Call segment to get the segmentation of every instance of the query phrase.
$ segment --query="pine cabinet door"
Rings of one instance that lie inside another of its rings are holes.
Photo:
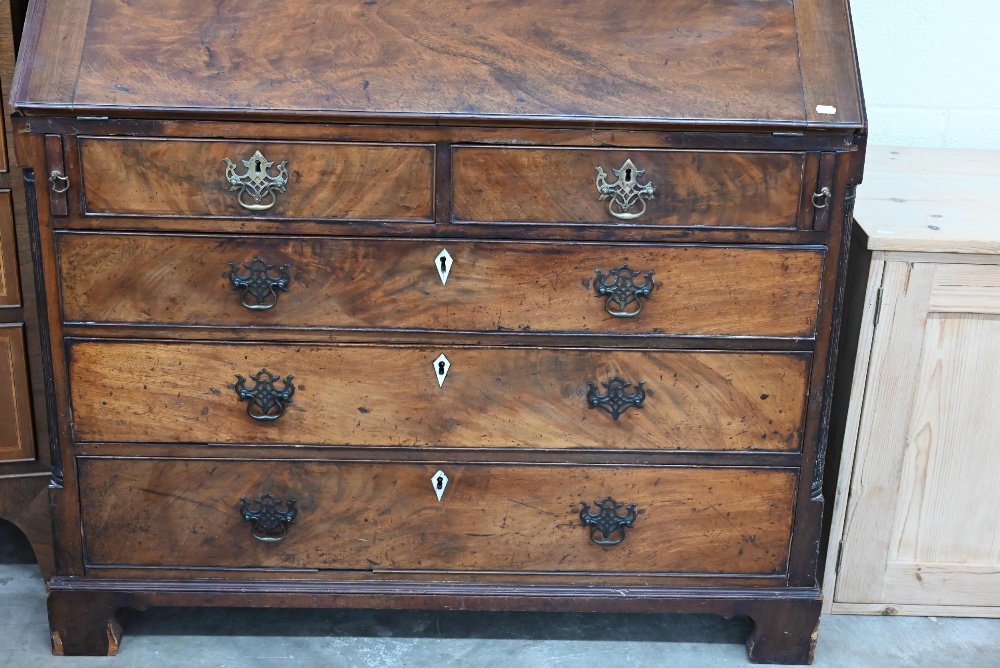
[[[912,254],[897,262],[889,254],[882,279],[882,305],[874,333],[834,603],[868,603],[934,606],[1000,606],[1000,266],[992,264],[920,262]]]

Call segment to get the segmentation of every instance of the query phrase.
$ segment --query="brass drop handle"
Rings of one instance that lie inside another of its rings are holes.
[[[584,526],[590,527],[590,540],[596,544],[604,546],[611,546],[619,544],[625,540],[625,528],[631,528],[637,517],[637,504],[629,504],[622,515],[619,511],[626,505],[616,501],[610,496],[596,503],[596,512],[592,512],[589,504],[581,501],[580,517]]]
[[[653,270],[648,271],[643,275],[644,281],[640,286],[634,282],[635,277],[640,276],[640,271],[634,271],[628,264],[624,264],[618,268],[610,270],[606,273],[601,270],[596,270],[595,290],[598,297],[606,297],[605,310],[614,317],[625,318],[635,317],[641,312],[643,304],[640,298],[649,299],[655,286],[653,280]]]
[[[279,380],[281,376],[273,375],[266,369],[262,369],[256,374],[251,376],[255,384],[253,388],[246,388],[247,380],[242,375],[236,374],[235,392],[240,401],[248,401],[247,414],[253,419],[259,421],[273,421],[279,419],[284,414],[285,404],[291,403],[295,388],[293,382],[293,376],[287,376],[282,382],[284,386],[280,390],[275,387],[275,382]]]
[[[49,180],[52,185],[52,190],[57,193],[64,193],[68,191],[70,186],[70,180],[64,173],[59,170],[50,171]]]
[[[629,158],[620,168],[612,170],[617,178],[615,182],[609,183],[607,173],[599,166],[595,168],[597,172],[596,185],[599,195],[599,201],[609,200],[608,205],[608,210],[614,217],[625,220],[636,219],[645,213],[648,201],[652,199],[655,191],[655,186],[651,183],[639,184],[639,178],[646,172],[638,167]],[[636,204],[640,205],[638,211],[630,211]]]
[[[271,208],[277,203],[276,194],[285,192],[288,180],[287,161],[283,161],[278,165],[274,174],[270,171],[275,162],[267,160],[258,149],[250,158],[241,161],[245,168],[245,173],[238,173],[236,164],[228,158],[223,158],[226,165],[225,176],[230,185],[230,191],[237,192],[238,203],[245,209],[253,211],[263,211]]]
[[[823,209],[827,207],[832,196],[832,193],[829,187],[823,187],[821,191],[812,195],[812,203],[815,208],[819,209]]]
[[[251,535],[256,539],[263,542],[280,542],[287,536],[287,526],[294,523],[297,516],[296,499],[290,499],[285,506],[285,510],[280,509],[284,501],[275,497],[268,492],[259,498],[254,498],[252,502],[246,497],[241,498],[239,511],[245,522],[251,523]]]
[[[234,263],[229,263],[231,270],[227,274],[232,289],[241,291],[240,301],[243,306],[250,310],[267,310],[273,308],[278,302],[278,290],[288,292],[291,279],[289,273],[290,265],[285,264],[275,270],[275,265],[268,262],[259,255],[249,263],[244,263],[245,273]]]
[[[643,408],[646,393],[644,389],[645,382],[639,382],[635,387],[635,392],[628,390],[633,385],[618,376],[614,376],[607,382],[601,383],[607,391],[602,394],[598,392],[598,388],[592,383],[587,382],[588,390],[586,397],[590,409],[600,408],[608,412],[615,422],[630,406],[639,409]]]

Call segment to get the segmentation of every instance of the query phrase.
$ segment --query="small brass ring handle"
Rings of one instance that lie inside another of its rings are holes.
[[[64,193],[68,191],[70,186],[70,179],[59,170],[54,170],[50,173],[49,180],[52,185],[52,190],[57,193]]]
[[[614,217],[625,220],[631,220],[641,217],[646,211],[648,201],[654,198],[655,186],[651,183],[640,184],[639,179],[646,171],[638,169],[629,158],[620,168],[612,170],[617,178],[614,182],[607,182],[608,174],[599,166],[595,168],[597,172],[596,185],[599,195],[599,201],[609,200],[608,205],[608,211]],[[634,212],[629,210],[637,204],[640,210]]]
[[[275,271],[275,265],[267,262],[263,257],[259,256],[242,266],[248,271],[244,273],[235,263],[229,262],[230,270],[225,276],[229,277],[231,289],[241,291],[240,301],[243,306],[250,310],[268,310],[276,306],[278,299],[278,291],[288,292],[291,279],[289,273],[290,265],[284,264]]]
[[[267,369],[262,369],[256,374],[251,376],[256,385],[252,388],[246,388],[247,379],[240,375],[236,375],[235,391],[240,401],[248,401],[247,412],[248,416],[257,421],[268,422],[276,420],[283,416],[286,404],[291,403],[295,390],[293,382],[293,376],[287,376],[282,382],[284,386],[280,390],[275,386],[275,382],[280,380],[280,376],[271,374]]]
[[[601,270],[595,270],[596,278],[595,283],[596,297],[607,297],[605,305],[606,312],[614,317],[623,318],[631,318],[637,316],[641,311],[643,306],[641,298],[649,299],[655,286],[653,279],[654,272],[650,270],[643,275],[644,281],[640,286],[633,281],[642,272],[634,271],[628,264],[624,264],[618,268],[610,270],[606,273]]]
[[[625,540],[625,529],[632,527],[637,517],[637,504],[629,504],[622,515],[619,511],[626,505],[616,501],[610,496],[603,500],[595,502],[597,512],[592,512],[589,504],[581,502],[580,518],[584,526],[590,526],[590,540],[596,544],[603,546],[611,546],[619,544]]]
[[[284,510],[281,509],[283,501],[278,499],[268,492],[259,498],[254,498],[252,502],[248,497],[242,497],[239,510],[244,521],[251,523],[251,535],[257,540],[264,542],[280,542],[287,536],[287,525],[294,523],[297,515],[296,499],[289,499]]]
[[[230,185],[230,191],[238,191],[237,200],[241,207],[251,211],[261,211],[271,209],[277,203],[276,194],[285,192],[288,179],[287,160],[279,163],[272,174],[271,169],[275,163],[266,159],[258,149],[250,158],[241,161],[246,170],[240,174],[235,163],[227,157],[222,160],[226,163],[225,176]]]
[[[815,208],[819,209],[823,209],[827,207],[832,196],[830,188],[824,186],[821,191],[812,195],[812,203]]]

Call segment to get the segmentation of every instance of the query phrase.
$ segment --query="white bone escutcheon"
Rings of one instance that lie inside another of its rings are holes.
[[[449,274],[453,264],[453,259],[447,249],[442,249],[435,259],[435,267],[441,279],[443,285],[446,285]]]
[[[432,477],[432,486],[439,502],[441,501],[449,480],[446,474],[442,470],[438,470]]]
[[[443,384],[448,374],[450,367],[450,362],[446,356],[443,353],[434,360],[433,365],[434,372],[440,387],[443,387]]]

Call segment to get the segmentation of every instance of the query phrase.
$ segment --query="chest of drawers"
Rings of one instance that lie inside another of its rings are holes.
[[[43,268],[55,468],[51,492],[59,557],[48,600],[54,651],[67,654],[115,653],[120,632],[117,609],[169,605],[417,607],[450,609],[704,612],[753,618],[749,655],[761,663],[810,660],[821,606],[817,580],[826,429],[853,189],[860,179],[866,131],[845,3],[834,0],[642,3],[367,2],[288,0],[268,14],[248,0],[223,3],[38,0],[33,6],[13,105]]]

